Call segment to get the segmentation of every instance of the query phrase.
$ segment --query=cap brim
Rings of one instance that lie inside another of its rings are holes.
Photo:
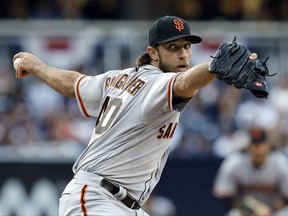
[[[202,38],[198,36],[194,35],[179,35],[174,37],[158,42],[158,44],[164,43],[176,40],[183,38],[187,39],[189,41],[193,44],[196,44],[202,42]]]

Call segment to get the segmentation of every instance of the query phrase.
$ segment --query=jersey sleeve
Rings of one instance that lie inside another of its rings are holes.
[[[98,113],[104,91],[104,83],[105,79],[103,74],[95,76],[88,76],[82,75],[84,76],[79,77],[74,86],[75,90],[76,97],[79,109],[83,116],[88,117],[97,117],[97,113]]]

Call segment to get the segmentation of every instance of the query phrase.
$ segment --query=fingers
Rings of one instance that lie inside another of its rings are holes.
[[[21,65],[24,57],[25,57],[25,53],[24,52],[20,52],[16,54],[15,54],[12,59],[13,64],[15,71],[15,77],[19,79],[24,77],[28,75],[28,73],[24,70],[23,69]]]
[[[22,59],[24,57],[24,53],[22,52],[18,52],[20,53],[15,54],[12,59],[12,62],[16,61],[15,60],[15,59],[20,58]]]
[[[252,53],[249,57],[249,59],[254,60],[258,59],[257,58],[257,54],[256,53]]]
[[[15,55],[14,56],[12,60],[15,71],[15,77],[17,78],[21,78],[18,71],[20,63],[21,63],[21,60],[20,53],[18,53]]]
[[[21,58],[16,58],[13,63],[15,71],[15,77],[18,78],[19,78],[18,72],[18,68],[21,62]]]

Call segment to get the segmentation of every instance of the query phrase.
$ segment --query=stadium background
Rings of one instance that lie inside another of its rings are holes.
[[[48,1],[13,0],[0,2],[0,172],[0,215],[22,216],[57,215],[58,198],[64,187],[72,176],[72,164],[83,149],[89,139],[94,120],[82,118],[75,100],[65,98],[47,87],[33,76],[20,80],[15,79],[11,58],[17,51],[28,51],[34,53],[47,62],[55,66],[80,71],[86,74],[97,74],[111,69],[122,68],[133,65],[137,56],[144,51],[147,44],[147,30],[152,21],[163,15],[171,14],[183,17],[190,21],[192,31],[202,36],[204,40],[202,44],[193,46],[193,56],[192,65],[207,60],[221,43],[232,40],[233,36],[237,35],[238,41],[246,45],[253,51],[259,53],[259,59],[269,56],[268,67],[272,73],[277,72],[277,76],[268,80],[271,91],[269,98],[264,100],[254,98],[247,90],[237,90],[230,86],[223,85],[217,81],[201,90],[197,96],[184,112],[180,126],[177,131],[171,154],[161,180],[153,194],[169,198],[176,207],[176,216],[188,215],[219,216],[223,215],[223,209],[212,196],[211,189],[215,173],[221,161],[225,156],[247,144],[244,130],[254,124],[265,126],[273,140],[273,144],[288,155],[287,133],[288,115],[287,111],[288,93],[288,40],[287,5],[286,1],[257,0],[253,1],[239,0],[219,0],[215,1],[187,0],[152,1],[112,0],[58,0]]]

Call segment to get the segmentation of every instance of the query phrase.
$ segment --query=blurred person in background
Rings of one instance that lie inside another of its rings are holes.
[[[270,216],[275,215],[280,216],[288,215],[288,161],[282,152],[274,149],[267,131],[259,127],[253,127],[248,131],[249,142],[248,146],[244,150],[228,155],[224,160],[220,166],[214,182],[213,193],[223,204],[228,213],[229,216]]]

